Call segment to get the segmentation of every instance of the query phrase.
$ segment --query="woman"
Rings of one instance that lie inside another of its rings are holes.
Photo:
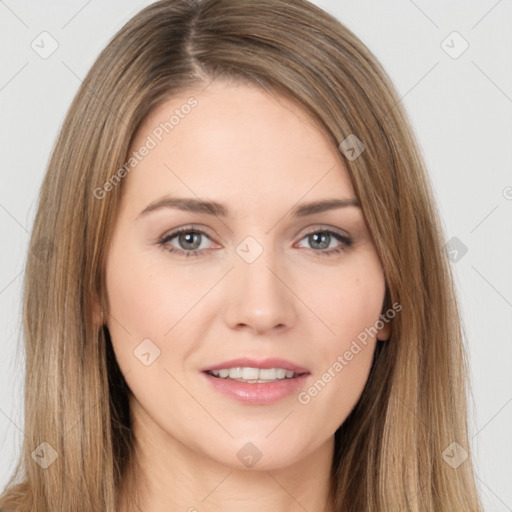
[[[306,1],[163,0],[144,9],[121,29],[95,62],[75,98],[60,133],[42,187],[25,274],[24,329],[26,348],[25,440],[19,465],[0,501],[1,509],[16,511],[248,510],[373,511],[479,511],[467,436],[465,390],[466,368],[458,312],[436,207],[417,144],[390,80],[367,48],[341,23]]]

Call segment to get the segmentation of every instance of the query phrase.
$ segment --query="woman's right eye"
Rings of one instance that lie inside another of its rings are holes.
[[[198,255],[204,255],[205,248],[201,248],[201,237],[205,237],[209,238],[208,234],[203,230],[196,228],[193,229],[189,228],[181,228],[165,235],[159,242],[159,245],[165,250],[169,252],[187,257],[194,257]],[[185,249],[178,248],[168,244],[176,238],[178,242]],[[199,239],[199,246],[197,244]]]

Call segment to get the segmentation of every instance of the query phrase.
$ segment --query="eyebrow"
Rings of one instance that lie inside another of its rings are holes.
[[[190,212],[206,214],[222,217],[230,217],[232,216],[228,208],[224,205],[215,201],[190,198],[181,198],[164,196],[145,207],[138,216],[138,218],[160,209],[167,208]],[[320,200],[301,204],[292,209],[291,214],[296,217],[303,217],[335,209],[351,206],[361,208],[356,198],[340,199],[334,198],[332,199]]]

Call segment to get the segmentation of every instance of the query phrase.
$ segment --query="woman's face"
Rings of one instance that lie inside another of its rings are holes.
[[[356,197],[340,155],[303,111],[281,97],[273,97],[257,88],[217,81],[205,89],[178,96],[155,109],[143,123],[132,146],[137,163],[124,179],[122,201],[108,255],[106,274],[109,309],[108,326],[118,363],[133,394],[131,403],[134,419],[163,451],[179,444],[202,456],[233,467],[277,468],[289,465],[333,443],[333,434],[356,404],[367,380],[376,341],[373,328],[382,312],[385,284],[382,268],[359,207],[351,204]],[[304,206],[331,200],[348,202],[331,208]],[[217,378],[206,371],[224,369]],[[201,206],[201,202],[214,202],[223,206]],[[387,338],[387,324],[378,338]]]

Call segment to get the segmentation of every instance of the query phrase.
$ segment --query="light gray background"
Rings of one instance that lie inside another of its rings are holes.
[[[335,15],[362,39],[382,63],[395,84],[415,127],[437,196],[446,231],[446,241],[456,236],[469,250],[453,264],[463,313],[471,368],[472,391],[471,414],[471,450],[475,459],[477,481],[488,512],[512,511],[512,371],[512,170],[512,2],[508,0],[455,1],[369,0],[317,0],[313,2]],[[121,0],[83,0],[40,2],[17,0],[0,1],[0,142],[1,146],[0,181],[0,327],[2,331],[0,367],[0,487],[6,483],[18,453],[23,431],[22,388],[24,370],[20,331],[21,285],[28,241],[35,211],[37,195],[56,135],[77,88],[101,49],[123,24],[151,1]],[[46,30],[58,43],[57,51],[44,60],[31,47],[32,41],[42,46],[40,34]],[[444,50],[457,53],[464,43],[454,35],[442,42],[455,30],[470,44],[467,50],[455,59]]]

